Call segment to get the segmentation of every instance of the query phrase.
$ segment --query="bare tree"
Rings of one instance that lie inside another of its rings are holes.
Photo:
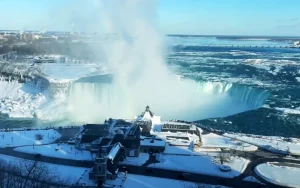
[[[58,173],[53,173],[56,169],[51,169],[42,163],[35,161],[22,160],[17,164],[13,164],[7,163],[3,161],[0,161],[0,188],[38,188],[59,187],[67,187],[62,185],[67,185],[67,181],[61,180],[61,178],[56,175]]]
[[[230,162],[231,161],[230,158],[230,154],[228,153],[224,153],[226,152],[222,151],[218,154],[217,159],[217,160],[222,166],[224,163],[225,162]]]
[[[1,160],[0,163],[0,188],[11,188],[18,187],[19,183],[20,183],[20,179],[19,177],[14,175],[13,172],[17,171],[16,170],[16,167],[9,164],[4,161]],[[8,171],[11,171],[12,173],[8,173]]]
[[[43,140],[44,135],[37,133],[39,134],[35,134],[35,140]]]

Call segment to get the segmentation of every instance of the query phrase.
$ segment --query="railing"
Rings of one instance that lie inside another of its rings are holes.
[[[77,125],[75,126],[62,126],[46,127],[39,127],[41,128],[33,127],[29,127],[13,128],[4,128],[0,129],[0,132],[4,132],[19,131],[23,131],[38,130],[47,130],[52,129],[56,130],[67,129],[75,128],[79,128],[82,127]]]
[[[292,45],[290,46],[285,46],[273,45],[275,46],[267,45],[200,45],[197,47],[222,47],[231,48],[229,47],[234,48],[296,48],[296,47]]]

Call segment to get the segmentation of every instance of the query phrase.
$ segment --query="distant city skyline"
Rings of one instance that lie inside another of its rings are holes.
[[[159,25],[164,34],[206,35],[245,35],[268,36],[300,36],[300,16],[299,12],[300,0],[253,0],[249,1],[237,0],[159,0],[157,9]],[[0,30],[27,30],[50,31],[71,31],[75,22],[68,16],[72,13],[76,14],[79,7],[71,7],[77,0],[19,0],[0,0]],[[86,14],[82,13],[77,15],[76,20],[84,20]],[[85,6],[90,6],[85,2]]]

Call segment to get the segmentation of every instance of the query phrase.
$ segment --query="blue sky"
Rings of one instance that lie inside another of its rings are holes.
[[[300,36],[300,0],[159,0],[158,7],[158,15],[160,26],[164,33],[169,34],[199,34],[214,35],[218,34],[229,35],[275,35],[296,36]],[[72,3],[72,0],[0,0],[0,29],[11,29],[64,30],[66,29],[64,24],[56,24],[59,20],[63,20],[62,16],[57,16],[57,9],[62,9],[68,7],[68,3]]]

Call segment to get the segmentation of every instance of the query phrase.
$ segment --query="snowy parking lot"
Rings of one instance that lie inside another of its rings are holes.
[[[18,147],[13,150],[26,153],[34,154],[38,153],[44,156],[67,159],[80,160],[88,160],[92,161],[92,156],[90,152],[85,150],[77,150],[74,146],[74,145],[63,144],[57,145],[59,144],[51,144],[47,145],[43,145],[39,146],[32,147],[34,146],[28,146]]]
[[[49,144],[54,142],[62,136],[54,129],[50,129],[48,130],[40,130],[18,131],[0,132],[0,146],[1,148],[8,147],[16,147],[30,145],[36,145]]]

